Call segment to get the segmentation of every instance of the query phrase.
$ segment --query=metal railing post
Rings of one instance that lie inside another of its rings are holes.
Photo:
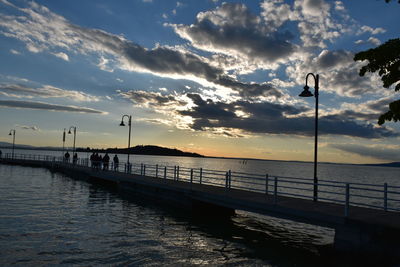
[[[190,183],[194,182],[193,181],[193,169],[191,169],[190,176]]]
[[[156,178],[158,178],[158,164],[156,164]]]
[[[176,166],[174,166],[174,182],[176,179]]]
[[[229,183],[228,187],[231,188],[231,179],[232,175],[231,174],[231,170],[228,171],[229,175],[228,183]]]
[[[147,175],[146,174],[146,166],[144,163],[143,168],[143,176]]]
[[[387,183],[384,183],[384,211],[387,211],[387,205],[388,191],[388,187]]]
[[[202,184],[202,168],[200,168],[200,172],[199,177],[200,175],[199,179],[199,183]]]
[[[278,180],[277,176],[275,176],[274,181],[274,201],[275,205],[277,203],[278,187]]]
[[[167,179],[167,168],[165,165],[164,170],[164,179]]]
[[[349,213],[350,201],[350,184],[348,183],[346,183],[345,204],[345,217],[348,217]]]
[[[227,190],[228,186],[228,181],[229,177],[228,179],[229,175],[227,171],[226,173],[225,182],[225,187]]]
[[[268,194],[268,188],[269,176],[270,175],[266,174],[265,187],[265,194],[269,195]]]
[[[179,166],[177,166],[177,172],[176,179],[178,182],[179,178]]]
[[[124,173],[127,173],[127,164],[125,162],[124,167]]]

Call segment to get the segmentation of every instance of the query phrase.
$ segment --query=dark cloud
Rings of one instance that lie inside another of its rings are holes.
[[[400,161],[400,150],[399,148],[391,147],[383,146],[385,145],[370,147],[372,146],[365,146],[353,144],[331,144],[330,147],[341,150],[347,152],[363,156],[365,156],[377,159],[389,161]]]
[[[81,39],[87,39],[96,43],[110,52],[120,57],[123,62],[134,69],[145,70],[155,74],[168,75],[177,75],[190,78],[191,77],[201,78],[216,85],[220,85],[231,89],[246,97],[269,96],[281,97],[282,93],[270,84],[266,83],[261,84],[249,83],[243,83],[224,74],[223,70],[219,68],[211,66],[206,59],[190,53],[165,47],[158,47],[149,50],[139,45],[115,35],[110,34],[100,30],[83,28],[75,25],[71,25],[79,35]]]
[[[289,41],[294,38],[291,33],[287,32],[280,33],[275,31],[271,32],[272,29],[262,22],[261,18],[250,13],[250,12],[244,4],[236,3],[224,3],[214,10],[203,12],[198,14],[196,23],[191,25],[172,25],[177,33],[183,38],[187,39],[197,48],[214,52],[227,53],[235,53],[246,57],[250,60],[268,62],[272,63],[289,56],[297,50],[296,46]]]
[[[171,104],[178,105],[184,105],[187,103],[177,99],[175,96],[171,95],[163,95],[159,93],[142,91],[136,91],[130,90],[132,91],[122,92],[118,92],[121,96],[130,100],[134,103],[138,105],[142,105],[144,106],[148,105],[156,107],[162,106],[173,105]]]
[[[204,80],[212,84],[231,88],[243,95],[253,95],[257,93],[264,95],[270,94],[276,96],[280,95],[278,90],[269,85],[264,84],[258,85],[256,89],[254,84],[243,83],[226,75],[225,70],[213,66],[207,59],[186,51],[167,47],[158,46],[152,49],[147,49],[119,35],[112,34],[102,30],[87,28],[72,24],[62,17],[52,12],[48,9],[34,2],[29,2],[29,8],[21,8],[11,5],[21,12],[21,16],[2,16],[2,20],[0,20],[1,34],[18,39],[25,42],[28,50],[35,53],[46,51],[54,54],[57,50],[65,50],[85,55],[90,54],[99,56],[101,68],[106,69],[116,67],[133,71],[146,72],[161,76],[185,78],[197,81]],[[251,41],[254,52],[258,57],[260,51],[269,50],[270,57],[275,57],[292,49],[291,45],[282,40],[288,37],[284,35],[272,36],[273,41],[259,42],[255,40]],[[239,43],[237,48],[242,50],[245,43]],[[234,37],[236,30],[232,29],[230,36]],[[252,21],[242,23],[247,25]]]
[[[239,101],[227,104],[210,100],[203,100],[199,95],[193,94],[187,95],[192,99],[196,106],[189,110],[179,111],[179,114],[192,117],[194,123],[190,126],[195,130],[199,130],[203,131],[212,128],[225,128],[238,129],[250,133],[284,134],[310,136],[314,135],[314,118],[301,116],[299,115],[308,109],[301,107],[296,107],[289,105],[274,104],[269,102],[257,103],[252,103],[245,101]],[[386,128],[382,127],[377,128],[370,124],[360,124],[343,114],[339,115],[330,115],[319,118],[319,135],[342,135],[366,138],[376,138],[385,137],[398,136],[400,135]],[[246,116],[238,116],[238,111]]]
[[[51,104],[42,102],[28,101],[24,101],[4,100],[0,100],[0,107],[22,108],[29,109],[47,110],[52,111],[76,112],[84,113],[101,114],[105,114],[106,112],[101,111],[94,109],[84,107],[70,106]]]
[[[353,60],[354,54],[348,51],[340,50],[333,51],[323,50],[316,59],[317,69],[321,69],[323,70],[331,68],[333,68],[339,65],[339,66],[353,62]]]
[[[347,108],[342,110],[335,114],[331,114],[330,116],[333,116],[355,120],[368,121],[375,123],[378,119],[380,115],[386,111],[389,103],[393,101],[392,98],[385,97],[381,99],[365,102],[367,103],[355,104],[350,104],[352,105],[347,104]],[[353,108],[350,107],[353,106]]]

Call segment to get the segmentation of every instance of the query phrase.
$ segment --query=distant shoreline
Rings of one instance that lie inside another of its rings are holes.
[[[204,158],[227,159],[245,161],[270,161],[283,162],[302,163],[306,163],[313,164],[312,161],[283,160],[264,159],[250,158],[223,157],[201,155],[196,153],[189,152],[185,152],[177,149],[172,149],[163,147],[148,145],[146,146],[136,146],[131,148],[130,155],[142,155],[165,156],[190,157]],[[359,163],[361,164],[349,163],[320,162],[318,163],[323,164],[351,165],[364,166],[389,167],[400,168],[400,162],[377,163],[375,164]],[[127,148],[114,149],[116,148],[98,149],[93,148],[89,150],[82,148],[76,148],[76,152],[88,152],[86,153],[94,152],[107,153],[127,154]],[[174,151],[175,153],[148,153],[137,153],[137,151],[132,151],[137,147],[148,147],[159,148],[165,151]],[[54,147],[43,147],[21,146],[19,145],[14,148],[17,149],[31,150],[52,151],[62,151],[62,148]],[[12,145],[0,145],[0,149],[12,149]]]

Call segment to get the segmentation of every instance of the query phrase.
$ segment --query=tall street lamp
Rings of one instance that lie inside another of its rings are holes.
[[[66,135],[66,128],[64,128],[62,141],[63,141],[62,157],[63,156],[64,156],[65,145]]]
[[[74,126],[70,126],[68,133],[69,134],[71,134],[71,129],[73,129],[74,136],[73,145],[73,156],[75,153],[75,149],[76,133],[76,127]]]
[[[11,136],[12,134],[13,138],[12,153],[12,159],[14,159],[14,155],[15,141],[15,137],[16,131],[17,130],[14,129],[10,130],[9,134]]]
[[[130,160],[130,154],[129,150],[130,148],[131,132],[131,124],[132,116],[130,115],[123,115],[121,121],[120,126],[125,126],[124,121],[125,116],[127,118],[128,118],[129,133],[128,140],[128,156],[127,160],[128,166],[128,171],[130,168],[130,163],[129,158]]]
[[[318,139],[318,110],[319,88],[319,76],[318,74],[314,75],[313,73],[308,73],[306,76],[306,84],[303,91],[299,96],[302,97],[308,97],[315,96],[315,134],[314,155],[314,185],[313,200],[317,202],[318,196],[318,188],[317,167],[317,161]],[[311,76],[314,78],[315,86],[314,88],[315,90],[313,95],[309,90],[310,89],[308,85],[308,77]]]

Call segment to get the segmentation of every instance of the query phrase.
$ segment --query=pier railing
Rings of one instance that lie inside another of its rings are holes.
[[[39,161],[54,162],[79,166],[84,166],[106,171],[121,172],[163,179],[168,179],[191,183],[210,185],[224,187],[228,190],[233,189],[237,189],[261,193],[273,197],[274,201],[278,202],[278,196],[285,196],[312,200],[314,183],[313,179],[309,178],[287,177],[268,174],[259,174],[240,172],[218,170],[214,170],[199,168],[190,168],[176,165],[170,166],[155,164],[142,164],[121,162],[116,165],[111,161],[108,165],[98,162],[92,162],[86,158],[74,160],[72,159],[66,160],[62,157],[57,157],[49,155],[19,154],[14,154],[13,159],[11,153],[6,153],[3,158],[16,160]],[[354,182],[350,183],[323,179],[319,179],[318,186],[318,201],[336,203],[344,205],[344,212],[347,217],[350,206],[358,206],[376,209],[382,209],[386,211],[400,211],[400,186],[390,185],[386,183],[378,184],[358,183]]]

